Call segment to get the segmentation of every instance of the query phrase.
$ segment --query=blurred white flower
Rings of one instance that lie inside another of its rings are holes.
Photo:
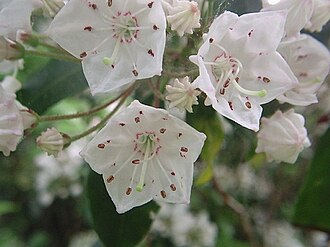
[[[0,150],[5,156],[9,156],[11,151],[15,151],[18,144],[21,140],[23,136],[23,122],[22,117],[18,108],[15,102],[15,98],[16,98],[15,94],[10,93],[5,91],[0,84]]]
[[[190,212],[187,205],[164,205],[162,204],[159,212],[154,216],[154,220],[151,228],[152,232],[157,233],[164,237],[171,239],[175,246],[198,247],[208,247],[215,246],[217,234],[217,228],[215,224],[210,222],[208,215],[204,210],[195,215]]]
[[[281,0],[274,4],[270,4],[268,0],[262,0],[263,6],[262,11],[267,11],[286,10],[288,13],[285,25],[285,33],[287,38],[292,37],[299,35],[300,32],[304,27],[311,19],[314,7],[314,0]]]
[[[309,22],[305,25],[305,29],[306,29],[312,32],[320,32],[325,24],[329,21],[330,17],[330,1],[328,0],[314,0],[314,7],[312,15]]]
[[[193,176],[193,164],[199,156],[206,136],[197,131],[181,120],[169,115],[167,111],[150,107],[134,101],[127,108],[111,118],[109,122],[80,153],[95,172],[102,174],[109,194],[116,207],[118,213],[123,213],[133,208],[144,204],[153,199],[160,201],[174,203],[189,203]]]
[[[83,70],[91,89],[92,94],[99,93],[104,93],[120,87],[137,79],[149,78],[155,75],[160,75],[162,70],[162,63],[165,44],[165,36],[166,20],[160,1],[140,0],[117,0],[109,1],[97,0],[91,1],[70,0],[55,17],[49,28],[48,33],[58,44],[78,58],[82,60]]]
[[[82,192],[83,188],[80,179],[83,160],[80,156],[79,152],[85,143],[84,139],[72,143],[70,146],[58,154],[57,158],[43,154],[36,156],[35,161],[38,168],[35,185],[39,202],[44,206],[50,205],[56,196],[57,197],[64,199],[70,196],[79,196]]]
[[[330,54],[328,49],[320,42],[311,36],[310,35],[302,34],[298,38],[285,41],[281,43],[278,50],[280,53],[288,63],[297,78],[298,78],[299,84],[292,89],[277,97],[278,100],[282,102],[287,102],[294,105],[306,106],[318,102],[316,95],[317,90],[320,88],[326,77],[329,73],[330,65]]]
[[[207,97],[205,104],[210,105],[217,111],[224,116],[247,128],[257,131],[259,128],[259,122],[262,111],[261,105],[269,102],[279,95],[295,86],[298,82],[290,68],[283,58],[276,50],[283,36],[285,18],[286,16],[285,12],[279,11],[274,11],[270,12],[252,13],[243,15],[239,17],[235,14],[230,12],[225,12],[213,21],[203,44],[200,48],[197,55],[190,57],[191,61],[198,65],[200,74],[194,83],[198,83],[196,86],[206,93]],[[272,26],[271,30],[268,26]]]
[[[268,118],[263,117],[261,120],[261,128],[257,135],[258,139],[258,142],[256,150],[256,153],[265,152],[268,161],[274,161],[280,162],[295,163],[300,152],[305,148],[310,146],[311,144],[307,136],[307,131],[304,125],[305,120],[303,116],[297,113],[295,113],[293,109],[292,109],[284,113],[278,110],[275,114]]]
[[[42,10],[43,8],[43,13],[45,16],[53,18],[61,9],[65,4],[64,4],[63,0],[41,0],[42,4],[43,2]]]
[[[186,77],[181,80],[177,79],[174,80],[173,85],[166,85],[166,89],[168,93],[167,97],[166,95],[166,100],[170,101],[169,108],[177,107],[178,108],[182,111],[186,110],[191,113],[193,112],[192,107],[192,105],[197,105],[198,103],[197,97],[201,92],[197,90],[195,85],[190,83],[189,78],[187,75]]]

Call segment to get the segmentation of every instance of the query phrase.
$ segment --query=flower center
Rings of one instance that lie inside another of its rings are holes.
[[[205,62],[205,64],[211,66],[212,73],[217,81],[216,92],[222,95],[224,95],[227,87],[231,84],[240,92],[244,94],[249,95],[263,97],[266,95],[266,90],[255,91],[246,89],[238,84],[239,77],[238,76],[240,72],[243,67],[241,62],[236,58],[229,55],[227,51],[223,47],[216,43],[212,43],[212,45],[216,46],[220,51],[219,55],[215,57],[215,59],[211,62]]]
[[[136,135],[136,144],[134,149],[139,152],[141,152],[143,157],[142,162],[142,170],[140,176],[139,182],[136,187],[136,190],[140,192],[143,190],[145,177],[146,172],[148,163],[158,152],[161,146],[157,146],[157,142],[159,142],[159,140],[153,132],[148,133],[147,131],[147,133],[139,134]]]
[[[111,26],[113,29],[113,37],[119,39],[121,43],[122,42],[130,43],[133,39],[132,37],[136,38],[139,31],[137,20],[137,19],[134,15],[133,17],[130,11],[123,14],[119,13],[112,17],[113,24],[112,22]]]

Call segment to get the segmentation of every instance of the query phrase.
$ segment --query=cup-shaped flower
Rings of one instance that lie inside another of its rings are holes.
[[[162,62],[165,45],[165,32],[166,22],[165,15],[159,0],[111,0],[113,1],[97,0],[90,1],[82,0],[72,0],[67,3],[55,17],[48,30],[49,34],[59,45],[78,58],[82,59],[83,70],[89,84],[92,94],[106,92],[131,82],[137,79],[149,78],[155,75],[160,75],[162,68]]]
[[[330,1],[328,0],[314,0],[314,8],[309,22],[305,25],[305,29],[307,29],[312,32],[320,32],[325,24],[329,21],[330,17]]]
[[[191,61],[198,65],[200,74],[194,83],[197,83],[197,87],[206,93],[207,97],[205,104],[210,105],[221,114],[247,128],[257,131],[259,128],[259,122],[262,111],[261,105],[269,102],[279,95],[292,88],[298,83],[296,78],[288,65],[281,55],[276,50],[282,37],[284,29],[285,17],[285,12],[271,11],[273,12],[264,12],[247,14],[239,17],[235,14],[230,12],[226,12],[214,20],[207,35],[205,35],[205,40],[199,50],[197,55],[190,57]],[[268,26],[272,26],[271,30]]]
[[[310,142],[307,136],[307,131],[304,125],[305,120],[303,116],[297,113],[295,113],[293,109],[292,109],[284,113],[278,111],[273,115],[269,118],[261,118],[261,128],[257,135],[258,139],[258,142],[256,150],[257,153],[265,152],[268,161],[274,161],[280,162],[295,163],[300,152],[305,148],[310,146]]]
[[[189,77],[187,76],[181,80],[177,79],[174,80],[173,85],[167,85],[166,88],[168,94],[166,97],[167,100],[170,101],[169,108],[171,108],[176,107],[182,111],[186,110],[191,113],[193,112],[192,107],[192,105],[196,105],[198,104],[197,97],[201,92],[196,89],[196,86],[189,81]]]
[[[312,16],[314,8],[314,0],[282,0],[275,4],[271,4],[266,0],[262,0],[263,4],[263,9],[260,11],[269,11],[284,10],[288,11],[288,14],[285,25],[285,36],[288,37],[299,35],[299,33],[305,26],[310,20]]]
[[[320,42],[311,36],[310,35],[302,34],[296,39],[291,39],[281,43],[278,50],[288,63],[299,81],[298,85],[292,89],[277,97],[278,100],[282,102],[287,102],[294,105],[306,106],[318,102],[316,94],[317,91],[321,86],[329,72],[330,66],[330,54],[327,48]]]
[[[57,157],[58,153],[63,150],[64,145],[66,144],[65,139],[66,137],[55,128],[48,128],[46,131],[42,132],[40,136],[38,137],[36,141],[39,148],[41,149],[49,155],[54,155],[52,156]]]
[[[153,108],[134,101],[124,110],[112,118],[109,122],[80,153],[93,170],[103,175],[104,180],[107,190],[115,205],[118,213],[123,213],[137,206],[144,204],[153,199],[160,201],[172,203],[189,203],[193,176],[193,164],[199,156],[206,136],[194,129],[184,122],[169,114],[165,110]]]
[[[200,11],[198,7],[198,3],[194,1],[182,0],[173,0],[172,4],[166,4],[166,9],[168,13],[167,18],[167,20],[171,27],[171,30],[175,30],[178,34],[179,36],[183,36],[185,32],[186,33],[192,34],[194,28],[199,28],[200,26]]]
[[[0,150],[5,156],[9,156],[10,152],[16,150],[17,144],[21,141],[23,134],[23,124],[22,117],[18,108],[15,102],[15,95],[7,92],[3,89],[0,84]]]

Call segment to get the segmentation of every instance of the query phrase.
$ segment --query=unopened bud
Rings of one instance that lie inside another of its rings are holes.
[[[48,129],[40,134],[42,135],[38,137],[36,141],[37,141],[37,145],[45,152],[49,155],[54,155],[52,156],[57,157],[58,153],[63,150],[63,148],[66,144],[70,142],[70,138],[68,135],[61,133],[55,128],[48,128]]]

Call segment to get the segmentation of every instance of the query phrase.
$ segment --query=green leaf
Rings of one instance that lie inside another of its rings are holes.
[[[108,194],[105,187],[102,176],[90,170],[87,181],[87,197],[94,227],[95,230],[106,247],[132,247],[137,245],[141,242],[148,232],[152,221],[150,218],[150,211],[156,211],[158,207],[153,201],[141,207],[135,208],[123,214],[119,214],[115,211],[115,207]]]
[[[0,201],[0,216],[3,215],[10,213],[13,213],[18,211],[19,210],[17,205],[15,203],[8,201]]]
[[[325,231],[330,233],[330,161],[330,127],[327,131],[320,139],[318,145],[311,163],[309,172],[305,184],[304,184],[296,205],[293,220],[293,224],[303,227]]]
[[[23,85],[23,89],[18,93],[19,99],[22,104],[40,114],[47,110],[52,105],[65,98],[73,96],[87,88],[87,82],[83,74],[82,69],[80,64],[71,63],[62,61],[52,60],[38,72],[31,75]]]
[[[187,120],[188,123],[199,131],[203,132],[207,137],[203,148],[201,154],[201,158],[206,164],[206,166],[199,177],[196,182],[197,185],[202,185],[208,182],[212,179],[213,175],[213,166],[216,159],[219,153],[224,137],[224,135],[220,121],[215,111],[210,107],[199,106],[194,108],[194,114],[188,115]]]

